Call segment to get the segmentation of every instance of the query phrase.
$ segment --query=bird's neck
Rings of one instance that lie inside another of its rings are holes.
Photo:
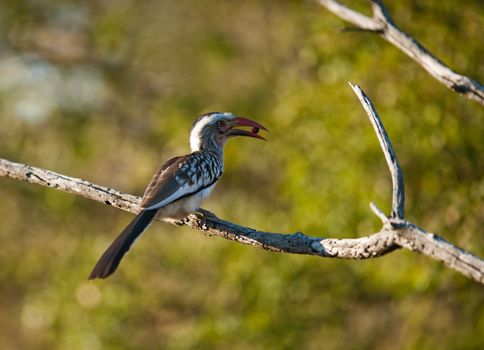
[[[200,139],[195,142],[192,139],[190,143],[191,145],[191,151],[193,152],[200,151],[211,152],[217,154],[223,160],[224,145],[220,145],[215,139],[208,138],[206,139]]]
[[[223,164],[224,157],[223,148],[221,149],[212,149],[214,148],[206,149],[203,148],[196,151],[191,150],[193,151],[191,152],[200,152],[207,153],[218,158]]]

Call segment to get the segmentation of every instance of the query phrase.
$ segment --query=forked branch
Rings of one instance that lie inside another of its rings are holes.
[[[218,218],[214,214],[202,209],[184,219],[182,223],[211,236],[218,236],[230,240],[276,252],[312,255],[331,258],[352,259],[366,259],[381,256],[401,247],[421,253],[442,262],[447,266],[484,285],[484,261],[460,248],[453,245],[437,235],[427,232],[404,220],[404,186],[402,173],[388,136],[378,115],[370,100],[359,87],[350,84],[366,111],[376,132],[392,176],[393,190],[392,212],[389,218],[372,204],[372,209],[384,223],[381,230],[366,237],[346,239],[324,238],[311,237],[299,232],[291,234],[264,232],[232,223]],[[139,209],[141,198],[82,180],[28,165],[16,163],[0,158],[0,176],[7,177],[53,188],[78,195],[136,214]]]
[[[356,26],[361,30],[373,32],[378,34],[384,39],[392,44],[418,63],[432,76],[450,89],[484,105],[484,86],[477,81],[454,71],[429,52],[422,44],[396,26],[388,11],[381,0],[372,0],[370,1],[373,12],[373,17],[366,16],[349,8],[334,0],[319,0],[319,3],[328,10],[342,19]]]

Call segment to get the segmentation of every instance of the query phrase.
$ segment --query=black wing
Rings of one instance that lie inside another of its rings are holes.
[[[215,183],[222,174],[223,167],[220,158],[211,154],[199,152],[195,152],[185,156],[179,157],[171,162],[168,166],[159,170],[152,179],[144,195],[141,207],[148,210],[160,208],[173,202],[179,199],[195,193]]]

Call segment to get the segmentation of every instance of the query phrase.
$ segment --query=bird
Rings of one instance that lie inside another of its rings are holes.
[[[144,193],[138,214],[110,245],[98,261],[89,276],[89,280],[99,278],[103,279],[115,272],[124,256],[137,239],[155,218],[170,220],[180,220],[198,209],[203,201],[207,198],[224,172],[224,146],[231,137],[243,136],[266,140],[263,136],[259,135],[259,130],[269,131],[266,127],[250,119],[237,116],[227,112],[211,112],[199,116],[192,125],[189,138],[191,153],[169,159],[165,162],[153,176]],[[250,130],[236,128],[249,126]]]

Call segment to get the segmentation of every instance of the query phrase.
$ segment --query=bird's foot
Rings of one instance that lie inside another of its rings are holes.
[[[213,218],[217,219],[218,217],[213,213],[209,211],[202,208],[198,208],[196,212],[193,214],[200,216],[202,216],[204,218]]]
[[[182,220],[176,220],[174,223],[175,225],[180,226],[184,226],[186,224],[185,219],[180,219]]]
[[[163,220],[171,224],[173,224],[179,226],[184,226],[186,223],[185,218],[182,219],[166,218]]]

